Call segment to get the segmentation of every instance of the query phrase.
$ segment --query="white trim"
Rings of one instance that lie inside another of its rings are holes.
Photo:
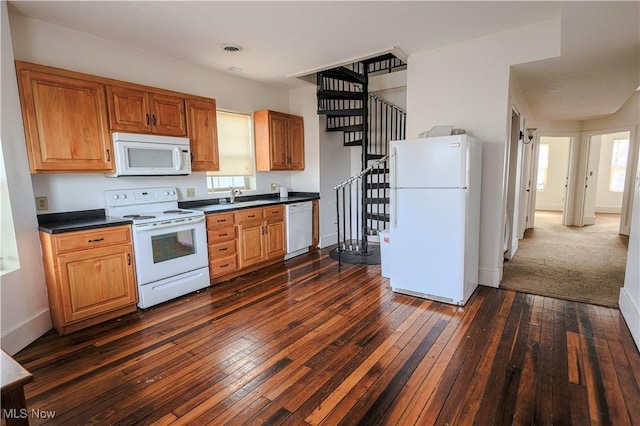
[[[479,270],[479,276],[478,280],[480,285],[483,285],[491,287],[498,288],[502,277],[502,268],[498,269],[482,268],[482,266]]]
[[[322,248],[337,244],[338,242],[337,233],[332,233],[327,235],[321,236],[319,243],[319,247]]]
[[[10,355],[13,355],[31,343],[35,340],[49,331],[52,327],[50,313],[49,309],[46,309],[12,330],[2,335],[1,340],[2,349]]]
[[[622,288],[620,292],[619,301],[620,310],[624,318],[638,349],[640,350],[640,311],[625,288]]]

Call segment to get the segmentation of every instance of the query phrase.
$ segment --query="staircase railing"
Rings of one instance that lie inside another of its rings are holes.
[[[371,164],[367,168],[334,187],[336,198],[337,230],[339,251],[354,251],[364,253],[368,251],[367,233],[374,220],[373,218],[365,219],[361,209],[366,209],[366,205],[362,204],[360,191],[365,187],[369,198],[388,199],[389,184],[387,171],[389,155],[385,155]],[[379,213],[386,215],[386,204],[384,204],[384,212]]]

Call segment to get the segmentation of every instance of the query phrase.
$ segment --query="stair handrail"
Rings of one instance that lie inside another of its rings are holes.
[[[373,94],[369,94],[369,97],[374,99],[384,104],[388,107],[390,107],[398,110],[406,116],[406,111],[402,108],[378,96]]]
[[[393,154],[388,154],[383,157],[377,160],[365,169],[355,175],[351,177],[347,180],[339,184],[332,189],[338,190],[350,184],[356,180],[360,179],[361,177],[365,175],[372,170],[376,168],[382,163],[388,160]]]

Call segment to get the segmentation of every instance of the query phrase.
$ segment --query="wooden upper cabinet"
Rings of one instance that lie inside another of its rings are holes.
[[[129,87],[110,85],[107,88],[107,96],[109,108],[109,121],[111,130],[142,133],[153,133],[171,136],[185,136],[187,133],[185,115],[185,98],[150,92]]]
[[[113,170],[112,144],[107,121],[105,90],[104,84],[42,71],[38,66],[30,67],[27,63],[16,62],[21,103],[30,169],[32,173],[43,172],[108,172]]]
[[[254,112],[254,125],[256,152],[256,163],[258,171],[288,170],[304,170],[304,132],[303,117],[267,110]]]
[[[190,143],[192,158],[192,171],[215,171],[219,170],[219,158],[217,134],[217,120],[215,99],[209,102],[205,101],[187,100],[187,126]]]

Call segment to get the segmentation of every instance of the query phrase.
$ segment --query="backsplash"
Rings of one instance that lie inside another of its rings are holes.
[[[206,176],[205,172],[195,172],[188,176],[165,176],[121,177],[115,178],[107,177],[102,174],[89,173],[85,174],[72,173],[56,174],[35,174],[31,175],[34,197],[47,197],[48,210],[39,210],[36,214],[43,214],[83,210],[104,209],[104,191],[109,190],[136,188],[148,188],[166,186],[173,186],[177,188],[180,201],[191,201],[229,196],[225,193],[215,195],[207,193]],[[290,189],[299,190],[291,187],[291,172],[260,172],[256,174],[257,189],[249,191],[243,191],[248,195],[277,193],[271,189],[271,183],[284,186]],[[187,198],[187,188],[195,188],[195,196]],[[299,188],[305,191],[317,191],[317,188]]]

